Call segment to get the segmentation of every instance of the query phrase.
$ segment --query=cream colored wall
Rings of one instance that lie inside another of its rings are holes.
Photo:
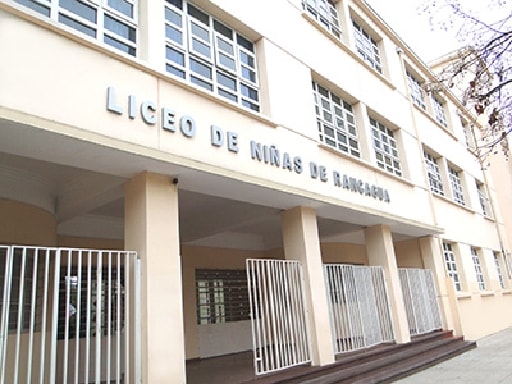
[[[55,216],[48,212],[33,206],[0,198],[0,217],[3,217],[0,221],[0,244],[13,244],[30,245],[55,246],[57,242],[56,229],[57,228]]]
[[[320,243],[323,263],[341,263],[363,265],[368,265],[368,259],[366,254],[366,250],[364,245],[348,243]]]
[[[463,330],[465,337],[470,340],[475,340],[488,335],[512,326],[512,295],[509,293],[505,294],[499,292],[492,294],[482,295],[478,293],[473,293],[470,297],[458,298],[458,304]]]
[[[121,238],[120,240],[114,239],[101,239],[93,238],[75,237],[58,235],[57,240],[57,246],[61,247],[84,248],[92,249],[113,250],[124,250],[124,242]]]
[[[202,247],[183,245],[181,253],[182,263],[182,271],[184,314],[186,353],[186,359],[216,355],[250,349],[252,345],[250,330],[250,321],[227,324],[197,325],[197,307],[195,273],[195,269],[246,269],[245,260],[249,258],[262,258],[266,256],[264,252],[238,250],[232,249]],[[226,343],[226,336],[231,342]]]
[[[398,268],[418,268],[423,269],[424,267],[422,260],[422,256],[418,239],[413,239],[404,241],[394,242],[394,246],[397,262]]]

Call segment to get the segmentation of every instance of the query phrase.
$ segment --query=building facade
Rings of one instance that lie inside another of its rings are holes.
[[[162,383],[186,381],[185,361],[254,349],[256,373],[265,373],[304,363],[323,365],[333,363],[336,354],[385,341],[410,342],[411,335],[443,327],[473,340],[512,325],[512,268],[503,217],[495,197],[500,181],[491,178],[468,148],[467,130],[474,118],[447,90],[426,94],[424,86],[434,75],[362,0],[277,0],[252,3],[222,0],[0,0],[0,173],[0,242],[4,248],[1,360],[1,377],[29,375],[54,382],[84,382],[124,377],[125,382]]]

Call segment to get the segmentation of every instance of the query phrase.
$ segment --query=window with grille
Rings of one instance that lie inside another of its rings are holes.
[[[460,172],[456,170],[450,166],[448,166],[448,172],[449,178],[451,185],[453,197],[453,200],[457,203],[461,205],[465,205],[465,203],[462,186],[459,174]]]
[[[124,328],[124,268],[118,268],[113,264],[111,268],[83,267],[79,271],[78,267],[61,267],[60,275],[59,298],[58,339],[64,339],[66,335],[70,338],[78,337],[83,338],[89,336],[112,334]]]
[[[477,192],[479,199],[480,206],[481,212],[484,216],[490,216],[490,212],[488,206],[488,199],[485,192],[484,185],[480,183],[477,182],[476,185]]]
[[[499,283],[501,288],[504,289],[505,287],[503,276],[501,270],[501,268],[499,258],[499,252],[494,252],[494,262]]]
[[[444,195],[443,186],[441,176],[437,162],[437,159],[431,154],[425,151],[424,152],[424,157],[428,176],[430,188],[432,192],[440,195]]]
[[[453,281],[454,285],[456,291],[461,291],[461,283],[457,269],[454,252],[453,253],[452,244],[443,242],[443,250],[446,268],[449,275]]]
[[[259,90],[257,76],[255,49],[252,42],[230,27],[206,13],[194,5],[184,0],[166,0],[165,6],[166,50],[166,70],[173,75],[186,80],[197,86],[251,110],[260,111]]]
[[[486,288],[483,271],[481,266],[479,257],[477,249],[472,247],[471,250],[471,255],[475,270],[476,279],[480,290],[485,290]]]
[[[246,320],[250,320],[250,308],[248,295],[247,278],[246,270],[196,270],[197,315],[197,324],[215,324]]]
[[[317,118],[317,126],[319,133],[320,141],[340,151],[356,157],[360,157],[360,150],[352,105],[347,102],[324,87],[312,81],[314,101]]]
[[[402,176],[401,165],[398,155],[397,144],[394,136],[394,132],[370,116],[370,124],[372,128],[373,145],[375,152],[377,164],[380,168],[398,176]]]
[[[302,0],[302,6],[305,11],[318,21],[319,24],[327,30],[331,32],[336,38],[340,39],[341,35],[338,12],[335,3],[331,0]]]
[[[369,35],[367,31],[354,21],[353,22],[353,26],[355,38],[356,49],[360,56],[374,69],[378,72],[382,74],[382,65],[380,59],[380,55],[378,46],[376,41]]]
[[[136,56],[137,42],[137,0],[13,0],[18,3],[81,33],[132,56]]]
[[[409,72],[407,70],[406,74],[408,82],[412,100],[415,104],[424,110],[426,109],[425,99],[424,94],[421,83]]]
[[[444,105],[444,103],[439,100],[435,95],[432,95],[432,103],[434,115],[435,120],[440,124],[445,127],[448,127],[447,122],[445,114]]]

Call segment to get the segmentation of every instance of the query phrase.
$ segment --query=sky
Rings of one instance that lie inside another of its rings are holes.
[[[432,31],[429,21],[428,15],[419,13],[418,6],[426,0],[365,0],[412,50],[424,61],[428,62],[437,58],[460,47],[455,31],[444,31],[436,30]]]

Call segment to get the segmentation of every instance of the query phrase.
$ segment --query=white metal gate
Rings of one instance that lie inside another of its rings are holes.
[[[334,349],[336,353],[340,353],[368,347],[377,344],[394,340],[393,328],[383,270],[380,266],[361,266],[334,264],[328,264],[324,267],[331,322]]]
[[[96,383],[127,383],[136,382],[139,374],[138,363],[132,360],[137,350],[136,325],[130,323],[138,307],[137,290],[138,263],[134,252],[15,246],[0,246],[0,384],[37,383],[41,384]]]
[[[294,261],[248,259],[247,264],[248,286],[251,310],[254,362],[256,375],[263,374],[310,362],[310,343],[303,287],[303,277],[300,262]]]
[[[399,274],[408,322],[411,335],[421,334],[442,328],[442,322],[438,303],[433,274],[431,270],[421,269],[408,269],[399,269]]]

